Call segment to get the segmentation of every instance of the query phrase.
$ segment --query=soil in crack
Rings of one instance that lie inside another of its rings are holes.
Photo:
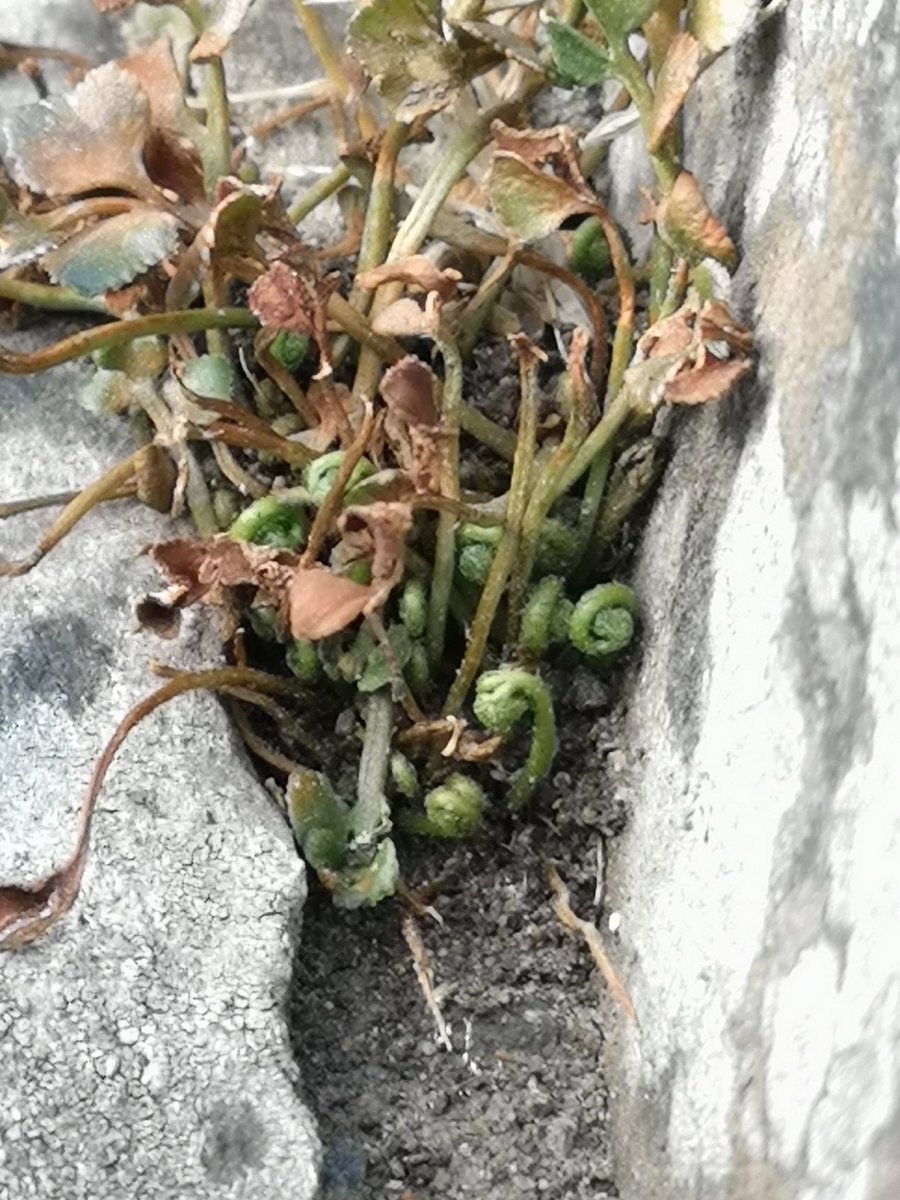
[[[514,821],[504,812],[500,795],[482,835],[472,843],[400,842],[400,853],[411,886],[442,877],[447,888],[433,901],[445,924],[424,918],[420,924],[442,1010],[451,1030],[452,1052],[441,1047],[417,983],[396,904],[351,913],[339,911],[313,883],[294,969],[290,1021],[305,1099],[317,1118],[325,1152],[320,1200],[370,1200],[394,1195],[409,1200],[599,1200],[618,1195],[612,1181],[606,1127],[607,1095],[600,1067],[604,1024],[622,1018],[604,992],[583,942],[561,928],[552,913],[543,864],[553,859],[571,889],[575,911],[604,923],[594,904],[598,843],[621,828],[624,817],[609,776],[617,764],[619,715],[609,709],[606,685],[585,667],[556,670],[555,695],[568,698],[560,713],[560,747],[555,771],[527,815]],[[616,943],[607,935],[611,956],[616,957]]]

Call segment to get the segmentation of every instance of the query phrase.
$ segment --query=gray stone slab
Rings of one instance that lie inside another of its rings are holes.
[[[218,701],[195,692],[154,713],[126,743],[103,791],[81,896],[64,922],[30,949],[0,957],[0,1196],[39,1200],[54,1196],[117,1200],[124,1196],[182,1200],[234,1196],[265,1200],[275,1196],[308,1197],[314,1190],[317,1141],[300,1100],[283,1014],[304,887],[303,869],[283,824],[239,748]],[[0,601],[0,773],[4,782],[0,880],[22,882],[41,877],[62,861],[71,846],[74,814],[97,754],[125,712],[159,683],[148,673],[148,661],[216,665],[220,650],[201,613],[190,620],[176,645],[136,632],[131,605],[155,579],[141,546],[167,534],[164,517],[118,501],[92,515],[28,577],[3,580]],[[70,366],[35,380],[0,379],[0,475],[5,496],[74,487],[97,475],[123,453],[123,433],[76,408],[72,393],[82,371]],[[2,553],[27,552],[48,516],[37,514],[3,524]]]
[[[231,732],[225,713],[212,697],[193,693],[154,713],[127,742],[103,790],[81,896],[65,922],[27,951],[0,956],[0,1197],[177,1200],[309,1198],[315,1190],[319,1142],[301,1100],[283,1015],[306,880],[291,839]],[[172,528],[160,515],[120,501],[92,515],[27,578],[0,580],[0,773],[4,782],[0,880],[20,882],[44,876],[70,851],[74,815],[95,758],[125,711],[159,684],[147,669],[153,657],[180,665],[216,665],[220,649],[202,614],[189,618],[177,643],[160,642],[134,628],[132,604],[156,579],[140,549]],[[127,428],[84,413],[74,398],[87,369],[71,365],[31,379],[0,378],[0,490],[5,499],[83,485],[128,452]],[[3,7],[3,37],[82,50],[102,60],[116,41],[90,5],[7,1]],[[19,517],[0,526],[0,554],[12,558],[31,549],[52,513]],[[32,100],[12,75],[0,103]],[[15,339],[32,346],[61,332],[58,327]]]
[[[735,307],[756,326],[759,352],[757,376],[721,407],[682,420],[677,452],[644,542],[638,581],[646,612],[646,637],[629,718],[633,824],[611,851],[610,899],[621,912],[620,953],[641,1026],[620,1034],[610,1068],[621,1187],[624,1200],[883,1200],[900,1195],[900,884],[896,865],[900,848],[900,554],[897,463],[900,384],[900,235],[897,194],[900,106],[897,55],[900,15],[891,0],[822,4],[799,0],[708,72],[691,113],[688,159],[744,247]]]

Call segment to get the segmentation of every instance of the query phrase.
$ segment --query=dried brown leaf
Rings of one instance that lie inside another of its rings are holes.
[[[401,466],[405,469],[417,494],[439,494],[443,457],[441,447],[440,419],[436,397],[437,381],[430,369],[415,356],[408,356],[389,369],[381,380],[380,391],[388,410],[384,425],[385,433]]]
[[[537,167],[548,165],[552,167],[555,175],[561,178],[579,193],[590,198],[590,188],[580,169],[577,137],[572,129],[563,125],[542,129],[517,129],[497,120],[491,125],[492,141],[497,151],[512,154],[519,159]]]
[[[644,335],[639,344],[648,359],[671,360],[673,367],[665,383],[663,397],[667,403],[690,405],[707,403],[722,398],[751,368],[752,364],[748,356],[752,345],[751,335],[737,321],[722,301],[709,301],[698,308],[698,302],[693,298],[672,315],[652,326]]]
[[[679,374],[667,383],[664,394],[666,402],[673,404],[698,405],[721,399],[730,391],[734,384],[751,370],[753,364],[746,359],[722,360],[708,354],[702,364]]]
[[[433,336],[437,330],[434,310],[429,311],[428,307],[423,308],[418,302],[410,297],[401,297],[373,316],[371,326],[373,332],[382,336],[405,337]]]
[[[330,349],[326,310],[329,297],[337,286],[338,276],[320,278],[311,271],[300,272],[279,261],[274,263],[267,272],[255,281],[248,293],[248,304],[263,325],[311,336],[319,348],[321,364],[319,376],[330,373]]]
[[[657,151],[668,134],[689,92],[699,73],[702,54],[700,43],[689,33],[680,32],[672,41],[660,71],[655,91],[651,125],[647,140],[647,148],[652,154]]]
[[[439,416],[435,395],[437,379],[429,367],[415,356],[410,355],[393,365],[385,372],[380,385],[380,393],[390,411],[408,424],[433,427],[438,424]]]
[[[293,576],[288,593],[289,626],[293,637],[316,641],[340,632],[363,614],[372,597],[373,589],[336,574],[321,566],[299,567]]]
[[[711,211],[696,179],[690,172],[682,170],[678,176],[669,195],[662,200],[657,209],[656,218],[662,236],[677,253],[694,262],[706,257],[711,257],[727,265],[732,265],[736,259],[736,250],[724,227]]]
[[[100,189],[116,189],[155,199],[155,191],[143,165],[143,148],[150,126],[150,104],[136,79],[113,62],[90,71],[68,97],[58,97],[9,111],[0,123],[6,144],[6,159],[15,181],[33,191],[53,197],[75,195]]]
[[[149,554],[166,580],[182,590],[176,602],[180,608],[201,600],[213,604],[223,603],[227,589],[246,584],[256,586],[270,603],[280,606],[284,600],[298,557],[286,551],[235,540],[225,535],[211,540],[177,539],[154,545]]]
[[[384,602],[392,589],[402,578],[405,561],[406,539],[412,525],[412,508],[409,503],[377,501],[368,505],[348,507],[338,521],[342,539],[341,548],[345,561],[371,559],[371,575],[370,596],[364,608],[364,612],[372,612]]]
[[[399,282],[419,288],[425,292],[436,292],[444,300],[451,299],[455,294],[462,274],[452,268],[441,269],[431,259],[424,255],[412,255],[359,273],[356,277],[356,283],[363,288],[373,290],[387,282]]]

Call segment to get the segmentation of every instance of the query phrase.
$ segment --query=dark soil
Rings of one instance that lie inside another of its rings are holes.
[[[443,877],[446,886],[433,901],[445,924],[426,917],[419,922],[454,1049],[439,1045],[400,927],[400,906],[386,903],[373,910],[341,913],[314,883],[304,913],[304,927],[295,965],[290,1021],[304,1098],[318,1119],[325,1154],[321,1200],[365,1200],[395,1195],[409,1200],[603,1200],[614,1195],[606,1130],[607,1097],[601,1069],[604,1024],[612,1008],[583,942],[560,926],[552,911],[543,865],[552,859],[571,889],[575,911],[603,925],[594,904],[598,843],[621,828],[625,816],[611,795],[619,713],[610,707],[607,684],[586,667],[560,666],[553,681],[560,705],[560,747],[555,773],[525,815],[510,820],[499,791],[488,826],[474,843],[399,841],[399,850],[411,887]]]

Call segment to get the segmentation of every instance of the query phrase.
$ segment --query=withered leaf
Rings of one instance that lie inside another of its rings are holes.
[[[747,359],[720,360],[708,354],[702,364],[690,370],[680,373],[666,384],[665,399],[669,404],[696,405],[711,402],[722,398],[730,391],[734,384],[751,370],[753,364]]]
[[[175,216],[149,208],[137,208],[131,211],[110,217],[68,239],[64,244],[43,257],[42,265],[53,280],[87,296],[95,296],[129,283],[148,269],[175,253],[179,246],[179,225]]]
[[[655,91],[650,131],[647,138],[647,148],[652,154],[658,150],[668,134],[689,92],[699,73],[702,55],[700,43],[690,33],[682,32],[676,35],[672,41],[661,68]]]
[[[454,296],[462,276],[459,271],[452,268],[441,268],[425,255],[418,254],[382,264],[376,267],[358,273],[355,282],[362,288],[373,290],[387,282],[399,282],[419,288],[425,292],[437,292],[441,299],[447,300]]]
[[[213,604],[222,603],[225,589],[247,584],[255,585],[270,603],[281,606],[298,560],[295,554],[282,550],[255,545],[223,536],[211,540],[175,539],[152,546],[149,555],[166,580],[181,590],[177,600],[178,607],[188,606],[200,600]]]
[[[752,342],[749,332],[741,326],[721,301],[708,301],[701,306],[693,296],[675,313],[650,327],[640,340],[639,347],[647,356],[648,361],[672,362],[664,383],[663,398],[667,403],[689,405],[703,404],[722,398],[753,366],[748,356]]]
[[[155,190],[144,168],[142,154],[150,123],[150,107],[145,93],[134,78],[112,62],[89,72],[68,97],[55,97],[8,111],[0,120],[0,134],[5,144],[5,157],[14,180],[23,186],[53,198],[103,189],[116,189],[147,197],[155,197]]]
[[[357,11],[349,25],[348,44],[349,51],[368,71],[388,106],[394,110],[397,119],[409,122],[416,116],[432,113],[443,107],[457,94],[466,79],[465,58],[459,46],[443,38],[440,0],[370,0]]]
[[[137,81],[147,97],[150,107],[151,124],[155,127],[183,135],[198,143],[205,134],[203,127],[185,103],[183,83],[172,52],[171,44],[168,38],[163,37],[156,40],[144,49],[119,61],[118,65]]]
[[[593,206],[590,200],[581,195],[568,183],[543,171],[517,154],[499,150],[495,154],[483,184],[491,207],[506,228],[524,242],[540,239],[556,231],[566,218],[579,213],[590,212]]]
[[[385,601],[391,590],[402,578],[405,560],[406,538],[412,526],[412,509],[410,503],[377,501],[371,504],[347,508],[340,518],[339,525],[342,537],[342,547],[348,562],[361,558],[371,558],[372,581],[369,586],[370,596],[363,611],[371,612]]]
[[[434,336],[437,331],[437,315],[433,308],[423,307],[411,297],[401,297],[374,315],[371,322],[373,332],[380,335],[398,337],[407,337]]]
[[[657,208],[656,217],[661,235],[676,253],[694,262],[710,256],[728,266],[733,265],[736,259],[736,249],[720,221],[712,213],[695,178],[689,171],[681,170],[669,195],[662,200]]]
[[[443,462],[440,421],[436,398],[437,381],[432,371],[416,357],[410,355],[387,370],[381,382],[380,393],[388,408],[385,423],[385,433],[399,462],[406,472],[416,492],[421,495],[439,493]]]
[[[293,576],[288,593],[289,626],[293,636],[314,641],[323,639],[341,631],[362,615],[372,597],[373,589],[336,574],[321,566],[299,567]]]
[[[326,311],[327,299],[338,284],[338,276],[322,279],[310,272],[300,273],[279,260],[254,282],[248,293],[248,304],[263,325],[311,336],[318,345],[322,366],[319,375],[330,372],[330,353]]]
[[[541,129],[518,129],[507,125],[499,120],[495,120],[491,127],[493,145],[497,151],[507,152],[534,166],[550,165],[556,175],[590,200],[589,189],[580,168],[577,138],[571,128],[562,125]]]
[[[532,45],[525,39],[507,26],[488,21],[457,20],[453,22],[454,27],[475,40],[491,47],[504,57],[520,63],[532,70],[540,73],[544,73],[544,65]]]
[[[391,366],[382,377],[379,390],[390,411],[407,423],[431,427],[438,425],[439,417],[435,396],[436,377],[429,367],[415,356],[410,355]]]

